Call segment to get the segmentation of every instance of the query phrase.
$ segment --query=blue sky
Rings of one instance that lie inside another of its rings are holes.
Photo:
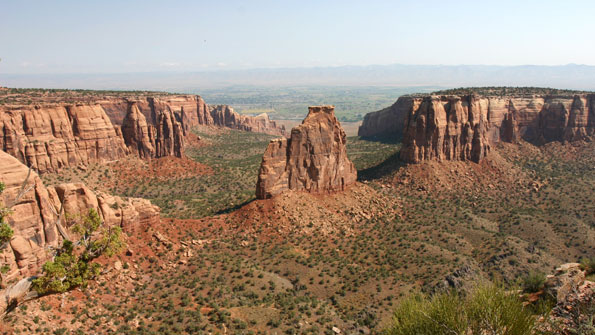
[[[323,1],[174,1],[80,1],[15,1],[3,0],[0,4],[0,73],[104,73],[150,71],[191,71],[250,68],[390,64],[479,64],[518,65],[525,64],[554,65],[571,63],[595,65],[594,19],[595,1],[567,0],[517,1],[423,1]]]

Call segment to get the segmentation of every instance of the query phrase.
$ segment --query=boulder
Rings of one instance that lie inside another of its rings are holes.
[[[568,263],[562,265],[556,269],[554,274],[548,276],[545,285],[545,292],[556,299],[559,303],[565,302],[569,297],[569,296],[575,292],[577,288],[583,284],[585,280],[585,274],[580,267],[580,264],[576,263]]]
[[[556,333],[565,334],[576,334],[578,329],[592,330],[593,324],[593,314],[595,311],[595,283],[585,279],[585,272],[581,270],[580,265],[576,263],[568,263],[557,268],[554,274],[547,277],[545,288],[545,292],[556,299],[556,304],[551,311],[546,324],[553,325]],[[546,330],[552,330],[552,327],[546,327]]]

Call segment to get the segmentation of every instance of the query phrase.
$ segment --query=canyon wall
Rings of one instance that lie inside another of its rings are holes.
[[[182,157],[184,146],[184,133],[183,125],[177,121],[176,117],[170,108],[158,109],[152,114],[153,122],[147,122],[145,115],[141,113],[136,102],[130,102],[128,105],[128,110],[126,115],[122,122],[121,130],[124,141],[129,148],[140,157],[146,159],[170,156]]]
[[[77,104],[63,104],[55,103],[43,105],[13,106],[0,106],[0,149],[9,153],[40,173],[57,171],[64,167],[106,162],[119,159],[129,154],[134,154],[146,159],[168,156],[183,157],[184,139],[192,127],[201,125],[227,128],[266,133],[281,136],[285,135],[285,129],[269,119],[266,114],[254,117],[240,115],[227,106],[208,106],[201,97],[190,95],[166,95],[159,97],[104,98]]]
[[[422,101],[416,109],[405,118],[405,126],[403,132],[403,144],[400,155],[403,160],[414,163],[426,160],[468,160],[479,162],[487,153],[491,149],[486,137],[487,109],[482,107],[483,100],[472,97],[465,99],[457,97],[449,97],[447,101],[435,96]]]
[[[492,146],[499,142],[515,142],[521,139],[536,144],[541,144],[553,141],[576,141],[595,135],[595,94],[578,94],[572,96],[540,95],[513,97],[468,95],[464,96],[403,96],[392,106],[384,110],[367,115],[359,131],[359,136],[375,136],[391,134],[403,134],[403,147],[401,151],[401,158],[408,162],[417,162],[429,159],[467,160],[478,161],[482,159]]]
[[[94,162],[102,162],[117,159],[125,156],[128,152],[119,130],[114,127],[100,105],[88,105],[76,105],[41,107],[37,106],[19,107],[0,107],[0,148],[40,172],[56,171],[63,167]]]
[[[335,115],[333,106],[315,106],[309,108],[309,113],[300,126],[293,128],[289,139],[285,138],[272,140],[266,150],[261,165],[256,190],[256,196],[260,199],[265,199],[289,190],[304,191],[314,193],[324,193],[344,190],[346,186],[355,183],[357,176],[357,172],[353,164],[348,158],[346,152],[346,135]]]
[[[415,109],[419,105],[421,101],[412,97],[405,96],[399,98],[393,105],[379,111],[368,113],[365,116],[358,130],[358,136],[366,137],[390,135],[398,137],[402,135],[403,129],[403,124],[410,109]]]
[[[58,212],[63,202],[65,213],[72,215],[85,215],[91,207],[96,209],[104,222],[109,225],[121,226],[125,232],[132,232],[145,224],[159,220],[159,208],[151,204],[148,200],[132,198],[125,199],[101,193],[95,193],[80,183],[74,184],[64,184],[46,188],[36,173],[32,171],[27,184],[34,186],[28,191],[11,207],[12,213],[6,217],[6,221],[14,231],[14,235],[6,247],[0,251],[0,264],[8,267],[8,272],[3,275],[4,282],[25,276],[36,274],[44,263],[50,256],[48,247],[57,247],[63,239],[57,226]],[[17,197],[22,183],[26,180],[29,169],[14,157],[0,150],[0,182],[4,183],[6,187],[5,191],[0,195],[0,204],[11,205]],[[62,226],[67,230],[65,226],[63,221]]]
[[[101,100],[96,102],[103,107],[114,124],[121,125],[127,113],[127,102],[134,102],[149,123],[156,123],[158,112],[167,110],[174,114],[177,121],[181,123],[185,134],[192,128],[200,125],[222,127],[281,136],[285,135],[285,130],[284,126],[279,126],[265,114],[260,115],[255,117],[242,115],[236,112],[230,107],[226,105],[208,105],[200,96],[194,95],[173,95],[169,96],[151,97],[146,98],[108,99]]]

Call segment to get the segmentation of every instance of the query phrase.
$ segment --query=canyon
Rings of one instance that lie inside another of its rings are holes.
[[[133,154],[145,159],[173,156],[183,157],[185,138],[191,134],[190,129],[199,126],[204,126],[235,129],[283,136],[285,132],[284,127],[278,125],[265,114],[253,117],[237,114],[231,107],[223,105],[211,106],[206,104],[200,96],[188,95],[169,95],[163,94],[156,97],[147,95],[135,96],[109,96],[77,97],[71,101],[60,102],[57,98],[51,99],[45,96],[27,104],[8,104],[0,105],[0,148],[17,158],[40,173],[49,172],[56,172],[65,167],[109,162]]]
[[[270,198],[287,190],[305,191],[312,193],[323,193],[343,190],[349,185],[355,183],[357,176],[357,172],[353,164],[346,155],[346,135],[334,113],[334,106],[314,106],[309,108],[309,112],[302,124],[292,129],[289,139],[284,138],[271,141],[264,154],[261,165],[256,188],[256,196],[260,199]]]
[[[190,333],[201,329],[214,333],[226,331],[299,332],[307,322],[314,333],[335,328],[346,334],[377,333],[392,320],[395,306],[412,291],[434,288],[435,282],[454,277],[460,282],[475,282],[462,276],[467,270],[479,279],[498,278],[511,282],[535,271],[550,271],[552,266],[579,260],[593,251],[592,215],[593,142],[567,144],[555,141],[539,147],[525,141],[519,134],[499,132],[499,145],[493,145],[479,94],[436,94],[434,98],[400,99],[400,105],[416,104],[416,123],[424,130],[434,127],[422,141],[452,143],[440,152],[417,149],[424,164],[405,164],[398,158],[406,143],[379,139],[347,138],[332,106],[312,106],[303,122],[282,138],[246,131],[229,131],[242,118],[225,106],[208,108],[193,97],[162,95],[104,99],[113,103],[64,100],[65,114],[69,119],[69,106],[100,106],[119,140],[110,149],[121,147],[121,158],[116,162],[73,165],[56,173],[32,171],[28,181],[34,187],[19,200],[6,220],[16,232],[1,256],[9,271],[2,276],[8,286],[21,278],[41,274],[40,266],[52,257],[49,249],[60,245],[64,237],[60,227],[73,236],[70,220],[56,221],[61,206],[67,214],[81,216],[93,207],[107,225],[122,227],[126,247],[117,255],[100,260],[102,273],[86,287],[26,302],[27,313],[8,313],[8,323],[21,333],[34,332],[38,327],[131,334],[142,328],[155,332]],[[1,151],[0,180],[8,186],[0,201],[10,205],[28,174],[27,165]],[[448,128],[435,127],[429,119],[442,112]],[[264,129],[267,118],[254,117],[248,130]],[[386,113],[380,123],[390,131],[394,116]],[[178,319],[173,325],[162,320]],[[402,113],[403,124],[410,117]]]
[[[359,135],[368,137],[390,135],[403,137],[403,146],[400,156],[406,162],[416,163],[425,160],[467,160],[478,162],[485,157],[494,145],[500,142],[514,143],[523,140],[539,145],[553,141],[570,142],[585,139],[595,134],[595,94],[537,95],[499,96],[481,95],[473,93],[464,95],[418,95],[400,97],[391,107],[375,112],[367,114],[359,130]]]

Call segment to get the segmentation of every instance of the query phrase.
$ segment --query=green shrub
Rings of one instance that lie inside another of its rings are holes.
[[[425,335],[458,334],[462,335],[475,334],[524,335],[531,334],[534,327],[535,318],[528,309],[524,308],[520,299],[515,295],[508,292],[500,286],[492,284],[487,284],[478,287],[469,294],[465,296],[453,292],[436,294],[431,297],[421,294],[412,295],[401,302],[395,311],[392,326],[385,333],[391,335]]]
[[[523,279],[522,288],[523,286],[523,291],[527,293],[533,293],[538,292],[543,289],[546,280],[546,276],[542,273],[537,272],[533,272]]]
[[[421,294],[412,295],[401,302],[395,311],[393,325],[387,334],[398,335],[419,335],[450,334],[463,334],[467,326],[465,314],[461,297],[454,293],[443,293],[431,297]]]
[[[472,334],[493,334],[512,335],[531,334],[534,327],[535,319],[530,310],[525,308],[522,302],[516,294],[508,292],[501,287],[494,285],[479,286],[466,301],[466,306],[470,329]]]
[[[586,276],[587,275],[595,274],[595,257],[590,258],[586,258],[581,259],[580,265],[581,263],[581,268],[586,272]]]
[[[72,230],[82,236],[76,244],[66,239],[53,260],[45,263],[42,268],[42,275],[33,280],[33,289],[40,294],[62,293],[79,286],[86,286],[87,282],[99,274],[101,265],[92,261],[102,255],[111,256],[120,251],[123,247],[120,227],[108,227],[104,225],[95,209],[90,209],[87,215],[82,218],[73,226]]]
[[[8,224],[4,222],[4,218],[10,213],[10,209],[5,207],[1,202],[0,204],[0,246],[1,246],[8,242],[12,237],[14,233],[12,229]],[[5,189],[5,184],[0,181],[0,194],[2,194]]]

